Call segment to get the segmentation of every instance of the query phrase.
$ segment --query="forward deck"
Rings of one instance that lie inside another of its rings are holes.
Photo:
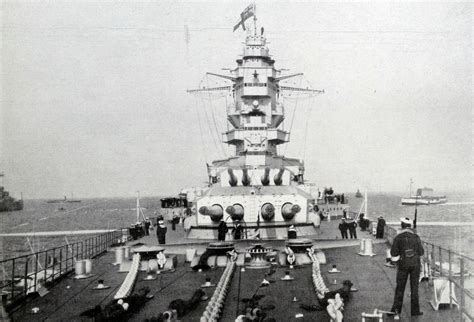
[[[352,293],[350,301],[345,304],[344,321],[360,321],[362,312],[371,312],[375,309],[389,310],[392,304],[395,286],[396,269],[385,266],[385,251],[388,245],[386,240],[374,240],[374,250],[377,255],[373,257],[365,257],[358,255],[359,249],[358,240],[339,240],[337,233],[336,224],[324,222],[324,234],[314,239],[314,245],[325,252],[327,264],[320,266],[326,286],[331,290],[339,289],[343,280],[350,279],[358,291]],[[99,304],[103,306],[111,301],[125,278],[126,273],[119,273],[117,266],[111,266],[114,259],[114,252],[109,250],[94,260],[91,278],[76,280],[71,273],[61,279],[42,297],[37,296],[28,299],[10,313],[10,317],[15,321],[60,321],[69,320],[86,321],[91,319],[79,316],[82,312]],[[236,315],[244,309],[243,298],[249,298],[256,293],[264,295],[259,304],[272,309],[265,310],[267,317],[273,317],[277,321],[329,321],[326,311],[307,311],[300,308],[300,304],[317,304],[317,299],[311,280],[311,265],[296,267],[290,271],[294,281],[281,281],[288,267],[277,267],[275,273],[266,278],[271,281],[270,286],[263,288],[258,287],[265,276],[267,269],[247,269],[243,273],[238,266],[230,283],[230,289],[226,299],[221,321],[234,321]],[[174,272],[159,274],[156,280],[145,281],[146,272],[139,272],[134,290],[148,286],[153,296],[139,312],[131,316],[130,321],[142,321],[168,309],[169,303],[176,298],[188,299],[205,281],[207,276],[216,285],[224,268],[214,268],[204,272],[196,272],[191,269],[184,256],[186,248],[204,249],[207,243],[202,241],[196,242],[184,240],[182,228],[178,227],[177,231],[168,230],[168,244],[164,246],[167,254],[178,254],[178,264]],[[435,312],[429,303],[433,296],[433,285],[427,281],[420,283],[420,304],[424,315],[420,318],[410,318],[409,286],[406,291],[401,321],[459,321],[459,310],[455,308],[444,308]],[[199,321],[208,301],[202,301],[196,309],[184,317],[182,321]],[[156,236],[148,236],[130,243],[131,247],[136,243],[157,244]],[[284,249],[285,240],[263,242],[277,250]],[[111,288],[103,290],[93,290],[101,278]],[[243,249],[254,241],[235,241],[235,249]],[[327,272],[334,264],[342,272],[333,274]],[[358,231],[359,238],[374,238],[367,233]],[[205,288],[206,295],[210,298],[215,288]],[[37,314],[32,313],[35,307],[40,308]],[[295,318],[300,312],[304,316]],[[458,299],[462,296],[456,291]]]

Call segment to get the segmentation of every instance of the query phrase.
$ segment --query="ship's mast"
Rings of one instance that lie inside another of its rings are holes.
[[[253,3],[254,16],[253,14],[254,28],[254,35],[256,38],[257,34],[257,26],[256,21],[257,23],[256,7],[255,0]]]

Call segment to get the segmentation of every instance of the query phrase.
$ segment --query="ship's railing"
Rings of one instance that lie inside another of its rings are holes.
[[[424,250],[424,254],[423,258],[430,281],[434,278],[443,278],[448,280],[450,284],[449,289],[449,293],[450,307],[453,307],[455,298],[459,306],[459,321],[474,320],[474,279],[473,275],[474,263],[474,259],[470,257],[449,249],[422,240]],[[394,239],[397,234],[397,230],[393,227],[387,225],[385,228],[385,236],[391,245]],[[455,294],[451,293],[453,289]]]
[[[45,250],[21,256],[0,261],[1,277],[0,287],[3,303],[9,306],[24,298],[29,294],[38,292],[41,295],[48,285],[51,285],[75,269],[75,262],[84,259],[91,259],[100,255],[106,251],[108,247],[121,240],[123,235],[128,233],[128,229],[107,232],[75,242]]]

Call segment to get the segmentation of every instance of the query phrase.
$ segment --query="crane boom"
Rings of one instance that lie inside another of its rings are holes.
[[[302,92],[315,93],[324,93],[324,90],[320,90],[310,89],[301,88],[285,86],[279,86],[279,89],[282,90],[298,91]]]
[[[187,90],[188,93],[204,92],[211,91],[219,91],[230,90],[233,88],[230,86],[222,86],[224,87],[219,87],[207,88],[197,89]]]

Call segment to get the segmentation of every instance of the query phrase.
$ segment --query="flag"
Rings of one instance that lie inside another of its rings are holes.
[[[241,14],[240,17],[240,21],[234,26],[233,30],[234,32],[238,29],[241,24],[244,31],[245,29],[246,31],[244,22],[250,17],[255,15],[255,6],[254,4],[250,4]]]

